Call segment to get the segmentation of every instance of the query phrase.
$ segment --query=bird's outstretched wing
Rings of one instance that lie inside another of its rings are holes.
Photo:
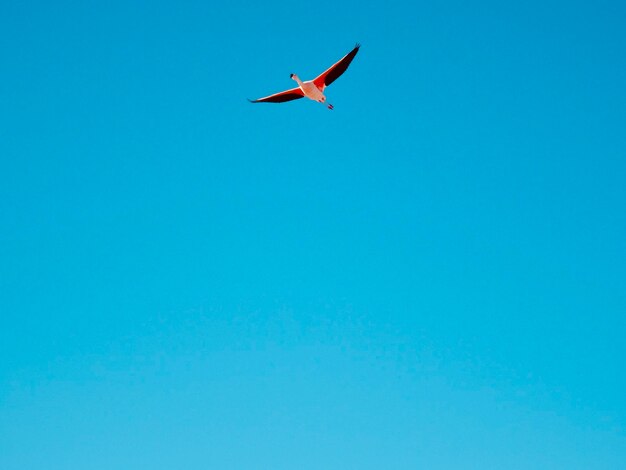
[[[280,103],[298,99],[302,98],[304,95],[302,90],[298,87],[281,92],[273,94],[266,97],[260,98],[256,100],[248,100],[252,103],[266,102],[275,103]]]
[[[313,81],[317,88],[323,91],[324,88],[332,83],[345,72],[357,53],[361,45],[357,43],[353,50],[351,51],[328,69],[313,80]]]

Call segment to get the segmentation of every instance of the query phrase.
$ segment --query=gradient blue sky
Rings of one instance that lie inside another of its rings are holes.
[[[439,2],[243,2],[25,1],[0,4],[0,466],[3,470],[54,469],[296,469],[607,469],[626,468],[626,61],[626,7],[619,1]],[[309,101],[251,106],[246,100],[293,86],[291,71],[309,79],[349,51],[358,40],[363,46],[348,72],[327,90],[335,112]]]

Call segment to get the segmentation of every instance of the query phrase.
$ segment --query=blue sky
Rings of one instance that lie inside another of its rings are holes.
[[[626,69],[624,62],[626,9],[621,2],[396,2],[380,4],[357,2],[183,2],[25,2],[3,2],[0,12],[0,469],[243,468],[614,469],[626,466],[626,242]],[[245,101],[293,86],[289,73],[311,78],[349,51],[358,40],[363,46],[347,73],[326,90],[334,111],[309,101],[254,106]]]

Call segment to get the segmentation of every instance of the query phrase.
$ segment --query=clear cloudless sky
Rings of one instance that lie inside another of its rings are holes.
[[[58,469],[626,469],[626,8],[622,1],[330,2],[267,1],[112,2],[27,0],[0,4],[0,466],[3,470]],[[346,73],[326,91],[335,111],[310,101],[252,105],[245,101],[294,86],[290,72],[311,79],[358,43],[363,47]]]

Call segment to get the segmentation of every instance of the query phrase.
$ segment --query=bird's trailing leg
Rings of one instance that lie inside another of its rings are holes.
[[[335,109],[333,108],[335,107],[331,104],[326,102],[326,97],[322,97],[322,99],[318,101],[323,104],[326,104],[328,109],[331,110]]]
[[[336,108],[331,104],[326,102],[326,97],[322,95],[322,97],[318,100],[316,101],[319,103],[325,104],[327,108],[332,110],[332,109]]]
[[[317,100],[319,103],[324,104],[329,108],[327,109],[333,110],[334,108],[332,104],[326,102],[326,98],[324,95],[320,95],[322,96],[318,99]]]

